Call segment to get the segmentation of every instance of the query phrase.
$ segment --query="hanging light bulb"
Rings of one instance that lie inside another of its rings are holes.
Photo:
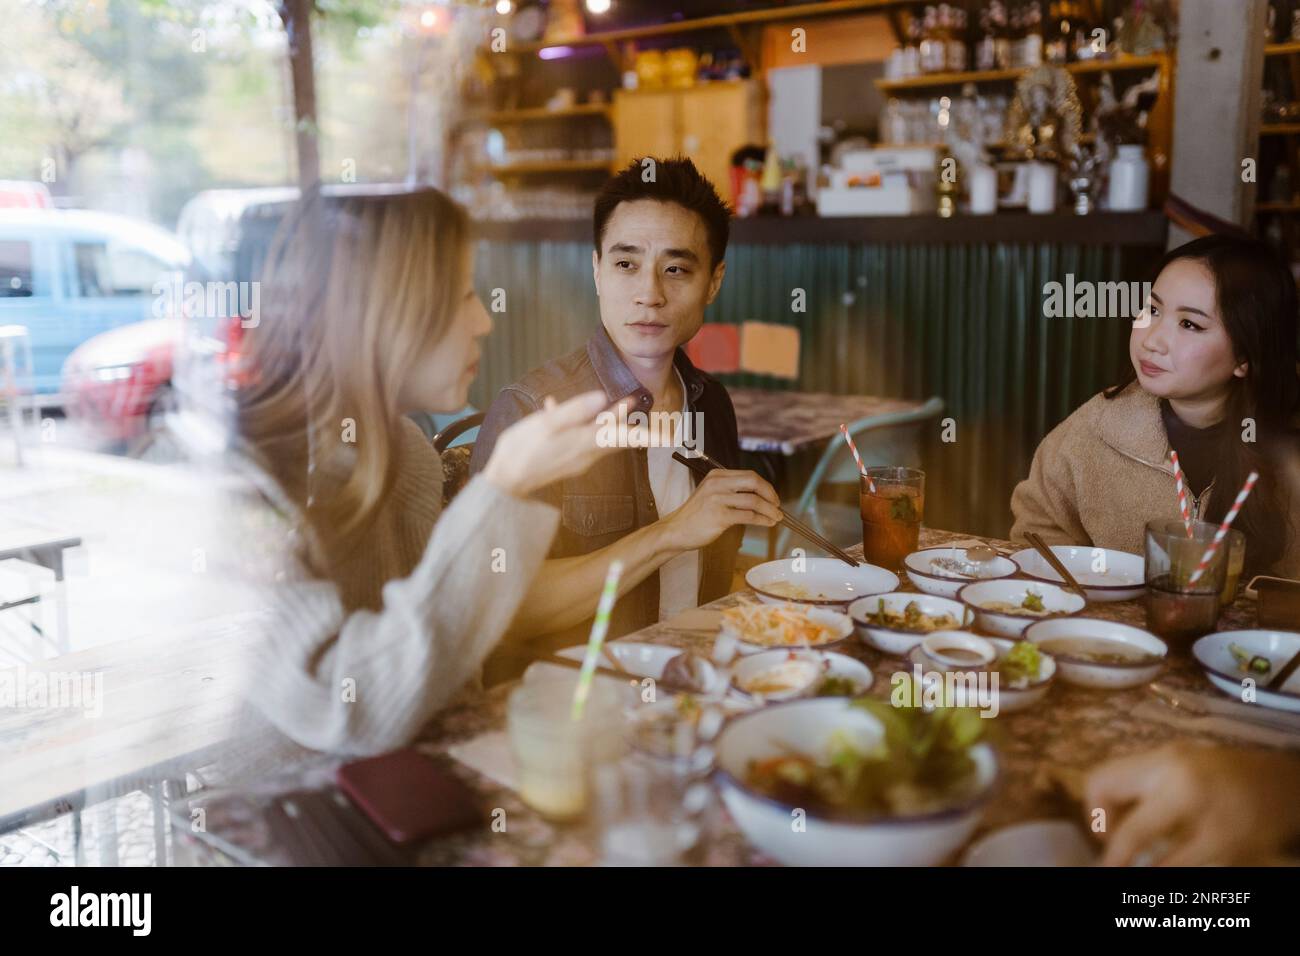
[[[497,0],[495,7],[497,14],[504,16],[508,16],[513,10],[513,5],[512,0]]]
[[[608,12],[611,6],[611,0],[586,0],[586,7],[590,13],[599,15]]]

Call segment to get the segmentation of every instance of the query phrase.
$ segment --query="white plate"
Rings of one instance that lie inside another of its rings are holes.
[[[1038,643],[1068,637],[1082,637],[1102,639],[1134,647],[1162,659],[1154,663],[1141,665],[1094,663],[1072,658],[1064,651],[1054,651],[1058,672],[1066,683],[1097,689],[1113,690],[1139,686],[1155,679],[1163,669],[1168,648],[1162,640],[1145,630],[1117,622],[1094,618],[1069,617],[1038,621],[1025,631],[1025,638]]]
[[[926,637],[928,633],[914,632],[878,626],[869,622],[866,617],[877,612],[879,601],[883,600],[887,609],[901,613],[909,603],[916,602],[922,613],[930,615],[951,614],[958,623],[958,627],[950,629],[959,630],[969,626],[972,615],[962,604],[954,600],[909,592],[895,592],[861,599],[850,605],[848,611],[860,635],[868,645],[894,657],[904,657]]]
[[[1040,675],[1037,681],[1024,688],[1015,689],[1004,686],[1000,679],[998,687],[998,713],[1016,713],[1027,709],[1040,701],[1048,693],[1057,676],[1057,664],[1050,654],[1040,651]],[[963,668],[946,668],[929,656],[921,646],[917,645],[908,656],[909,663],[921,666],[923,672],[950,670],[961,672]],[[997,648],[999,660],[1015,645],[1015,641],[999,638],[987,638]]]
[[[1248,677],[1255,678],[1256,703],[1266,707],[1300,713],[1300,668],[1290,677],[1281,693],[1264,689],[1267,682],[1300,648],[1300,633],[1274,630],[1250,629],[1246,630],[1216,632],[1202,637],[1193,644],[1192,653],[1197,662],[1205,669],[1206,675],[1217,688],[1239,702],[1242,698],[1242,679]],[[1236,660],[1228,649],[1228,643],[1236,643],[1253,654],[1269,658],[1275,667],[1267,674],[1243,673],[1238,670]]]
[[[1112,549],[1064,545],[1056,545],[1049,548],[1084,589],[1089,601],[1106,602],[1136,599],[1145,592],[1144,557]],[[1026,576],[1053,584],[1063,584],[1062,578],[1034,548],[1027,548],[1014,553],[1011,558]],[[1099,565],[1104,571],[1093,570]]]
[[[723,617],[720,633],[737,641],[737,648],[741,654],[753,654],[776,649],[790,650],[805,647],[824,649],[837,645],[853,633],[854,625],[847,615],[838,611],[801,604],[790,604],[790,606],[808,615],[812,620],[820,622],[834,630],[835,636],[831,639],[815,645],[770,645],[754,643],[746,639],[745,635],[736,628],[727,617]]]
[[[956,598],[958,592],[964,585],[977,581],[1002,579],[1018,573],[1019,567],[1008,558],[999,555],[984,564],[986,573],[977,578],[960,578],[941,575],[931,569],[930,562],[937,557],[953,557],[959,560],[965,560],[967,549],[961,548],[940,547],[921,550],[909,554],[904,561],[906,574],[913,585],[926,594],[948,598]]]
[[[863,596],[895,591],[899,583],[898,577],[887,569],[864,563],[854,568],[836,558],[809,557],[766,562],[750,569],[746,575],[746,582],[765,603],[796,603],[841,610],[849,603]],[[825,596],[804,598],[784,597],[770,592],[766,589],[776,583],[787,583],[808,589],[810,593]]]
[[[1085,599],[1077,594],[1052,584],[1014,579],[973,582],[962,587],[958,594],[959,600],[975,611],[977,624],[980,629],[1001,637],[1016,639],[1032,624],[1046,619],[983,609],[981,604],[992,601],[1008,602],[1017,605],[1023,602],[1029,592],[1041,596],[1045,610],[1075,615],[1087,605]]]
[[[1013,825],[995,831],[975,842],[965,854],[962,865],[968,867],[1080,867],[1097,865],[1099,854],[1078,825],[1070,821],[1050,820]]]
[[[629,680],[634,678],[660,680],[668,661],[683,652],[682,648],[665,645],[631,642],[615,640],[605,644],[604,648],[610,652],[629,673]],[[586,645],[576,645],[556,651],[557,656],[581,662],[585,658]],[[702,669],[713,692],[722,692],[721,679],[713,666],[706,660]],[[538,669],[561,670],[560,666],[541,661],[529,665],[528,674]],[[615,669],[603,652],[597,661],[597,666],[609,669]],[[611,674],[598,676],[613,682],[618,682]]]

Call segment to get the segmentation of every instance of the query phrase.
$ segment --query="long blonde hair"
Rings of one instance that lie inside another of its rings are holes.
[[[239,391],[239,433],[258,453],[282,487],[304,508],[311,531],[328,551],[350,550],[364,533],[391,488],[400,451],[399,391],[412,369],[448,330],[463,295],[469,245],[469,222],[463,209],[436,189],[384,195],[325,200],[316,190],[297,205],[275,234],[263,270],[262,318],[247,336],[248,384]],[[351,448],[356,454],[345,475],[324,467],[349,457]]]

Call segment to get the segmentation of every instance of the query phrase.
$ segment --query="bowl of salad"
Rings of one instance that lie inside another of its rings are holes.
[[[1080,613],[1086,605],[1085,599],[1077,593],[1049,583],[1011,579],[976,582],[965,586],[958,592],[958,599],[976,613],[976,624],[981,630],[1005,638],[1019,638],[1030,625],[1043,620],[1071,616]]]
[[[860,599],[849,606],[849,614],[866,644],[891,656],[904,657],[928,635],[937,631],[965,629],[973,616],[959,601],[917,593],[896,592],[888,594]]]
[[[889,702],[864,697],[796,700],[757,710],[729,722],[717,741],[717,780],[727,809],[748,840],[767,855],[786,865],[855,866],[936,865],[951,856],[972,835],[998,778],[995,750],[982,738],[987,723],[969,708],[893,708]]]

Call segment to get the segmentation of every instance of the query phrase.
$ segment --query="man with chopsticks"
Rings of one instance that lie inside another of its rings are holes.
[[[592,266],[601,322],[585,345],[534,370],[501,391],[489,409],[472,454],[471,473],[484,467],[502,430],[552,399],[558,401],[591,389],[603,389],[618,414],[680,412],[679,421],[700,421],[703,434],[681,435],[659,446],[622,448],[579,477],[552,485],[537,495],[562,511],[561,529],[508,634],[485,669],[488,683],[516,676],[534,657],[584,640],[610,561],[621,560],[624,568],[608,636],[616,638],[728,593],[744,525],[772,526],[780,519],[779,498],[772,486],[752,471],[737,469],[740,453],[734,409],[724,386],[692,364],[680,347],[696,334],[723,281],[730,212],[714,187],[688,159],[645,160],[630,164],[606,183],[595,202]],[[696,484],[690,470],[671,458],[685,444],[722,465]]]

